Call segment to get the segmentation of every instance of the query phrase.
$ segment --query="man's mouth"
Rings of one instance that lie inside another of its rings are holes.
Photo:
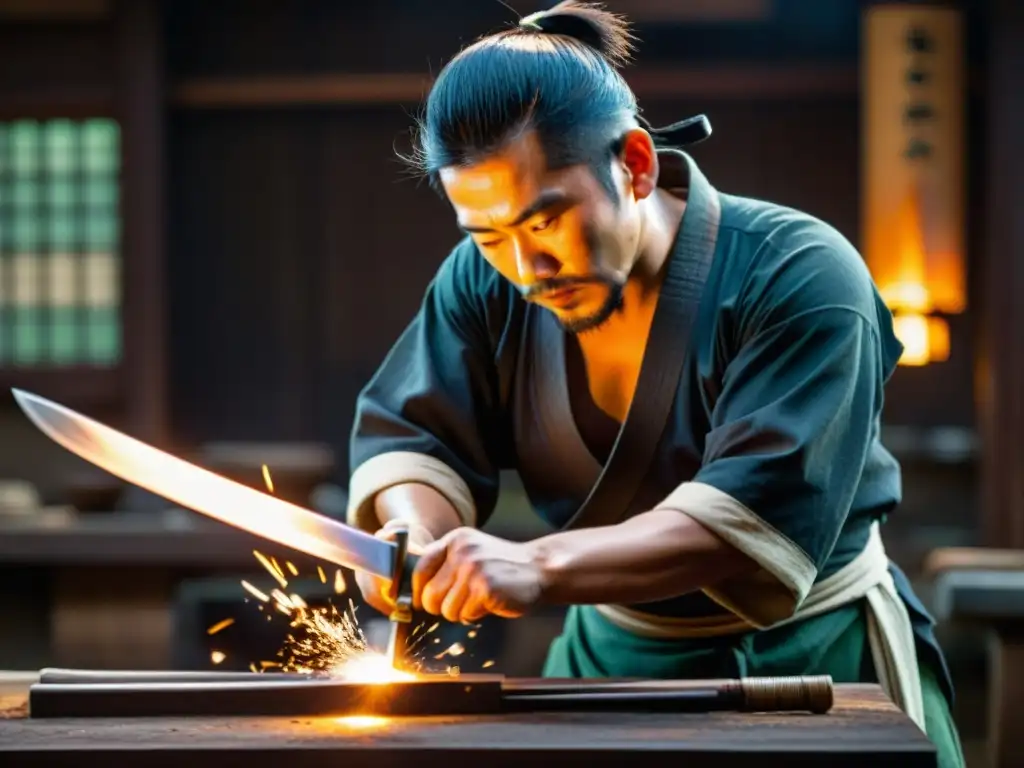
[[[544,293],[539,298],[546,303],[558,305],[563,305],[568,303],[575,299],[580,290],[580,286],[569,286]]]

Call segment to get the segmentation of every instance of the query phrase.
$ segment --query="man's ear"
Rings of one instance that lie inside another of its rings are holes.
[[[638,200],[646,198],[656,189],[659,172],[659,164],[656,149],[651,135],[642,128],[637,127],[626,132],[622,137],[619,157],[627,174],[627,182],[631,186],[634,198]]]

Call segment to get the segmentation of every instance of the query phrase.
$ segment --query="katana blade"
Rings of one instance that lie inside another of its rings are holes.
[[[39,429],[58,444],[87,461],[126,481],[192,510],[265,539],[331,563],[390,579],[394,573],[396,546],[357,529],[236,482],[160,450],[61,405],[27,392],[14,389],[13,394],[20,407]]]

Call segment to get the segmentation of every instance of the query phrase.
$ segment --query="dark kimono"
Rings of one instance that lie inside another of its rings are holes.
[[[684,511],[756,560],[762,569],[738,583],[643,606],[574,607],[548,661],[548,674],[666,677],[731,677],[748,674],[803,674],[815,669],[851,627],[865,627],[863,600],[802,621],[791,621],[814,588],[849,565],[866,547],[874,529],[901,501],[900,467],[878,439],[884,386],[903,350],[894,335],[890,317],[857,250],[833,228],[805,214],[773,204],[717,193],[686,154],[668,151],[662,155],[662,187],[681,190],[688,202],[672,259],[681,265],[697,257],[693,238],[714,205],[718,218],[709,267],[691,325],[677,330],[685,355],[670,414],[639,491],[623,516],[666,505]],[[488,265],[467,238],[446,259],[426,293],[421,309],[360,397],[352,439],[351,522],[374,530],[373,495],[391,485],[412,480],[429,484],[448,497],[467,525],[483,526],[496,504],[499,470],[517,469],[536,512],[557,529],[567,524],[601,478],[605,458],[587,437],[600,432],[580,381],[566,361],[572,343],[545,309],[522,301],[517,290]],[[888,574],[909,619],[922,668],[950,695],[948,676],[926,612],[897,566],[888,563]],[[862,679],[863,630],[855,659],[845,655],[850,679]],[[701,631],[738,622],[744,631]],[[648,346],[644,367],[658,354]]]

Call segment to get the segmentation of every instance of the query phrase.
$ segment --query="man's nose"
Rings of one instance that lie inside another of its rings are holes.
[[[522,284],[527,285],[539,280],[549,279],[557,275],[561,267],[560,262],[550,255],[523,244],[517,244],[516,250],[517,266],[518,275]]]

